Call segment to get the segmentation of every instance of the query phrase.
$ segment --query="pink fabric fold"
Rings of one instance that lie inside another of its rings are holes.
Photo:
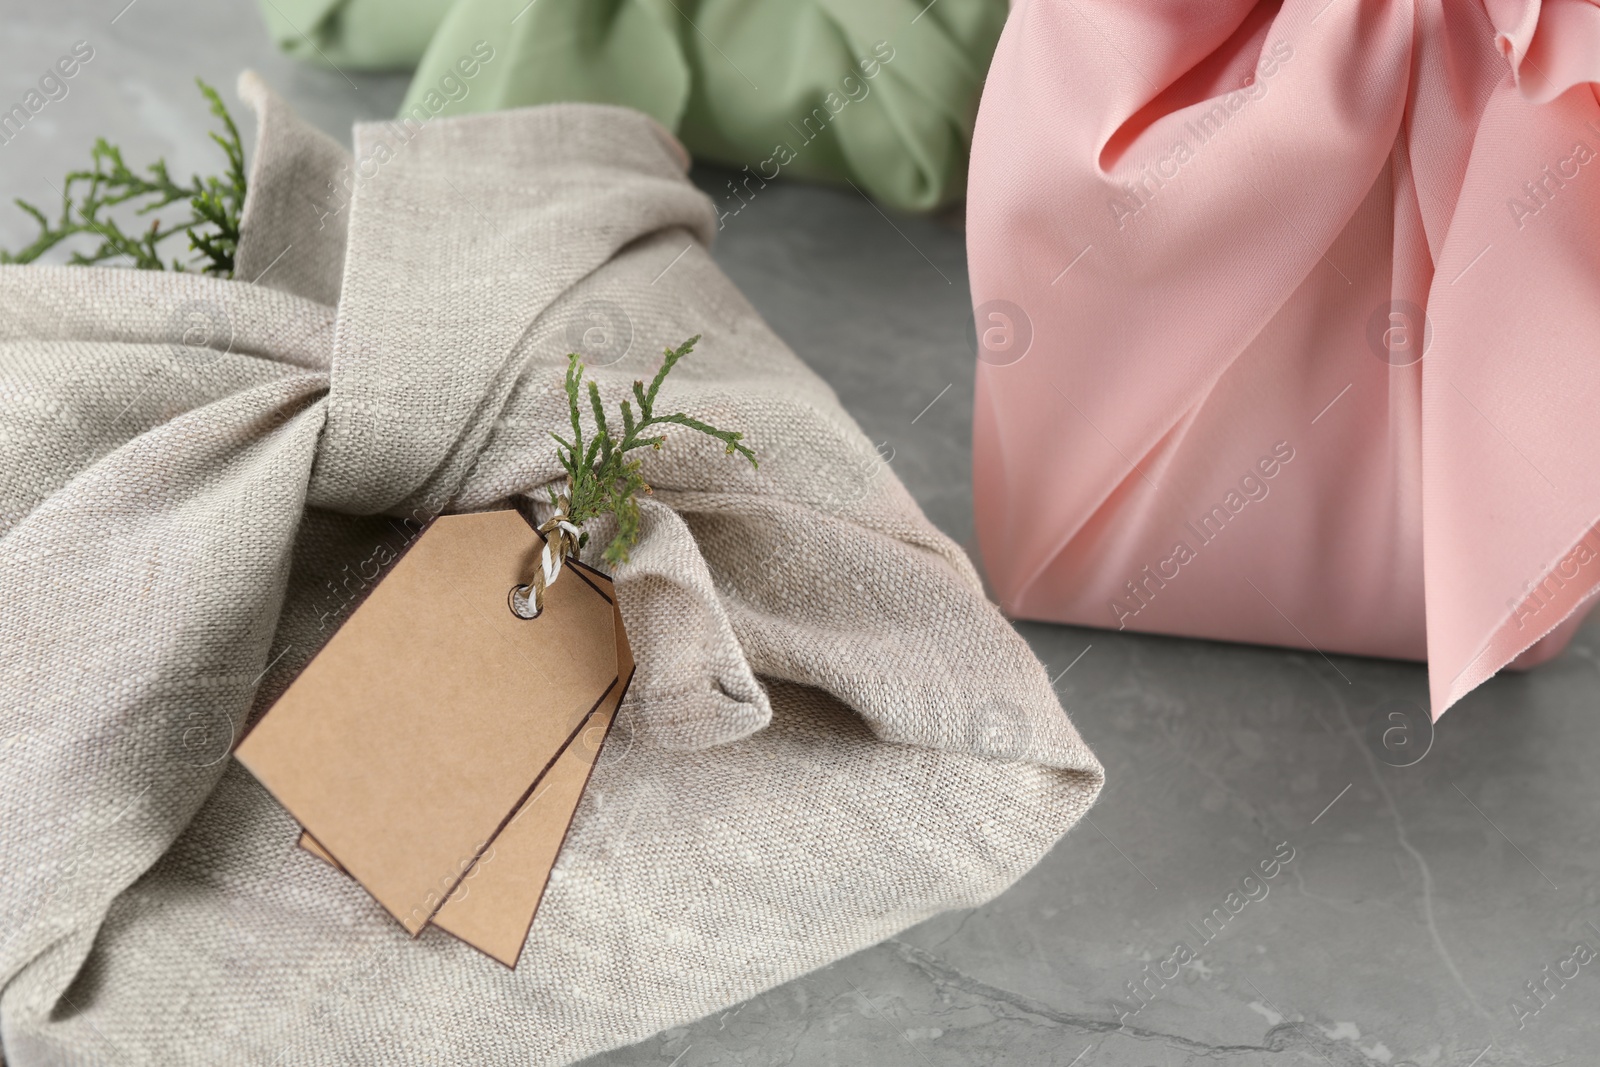
[[[980,547],[1001,604],[1016,617],[1428,661],[1434,717],[1506,665],[1525,666],[1560,651],[1600,581],[1600,255],[1600,8],[1587,0],[1197,0],[1154,4],[1123,0],[1018,0],[991,66],[973,144],[968,215],[971,286],[979,335],[974,468]]]

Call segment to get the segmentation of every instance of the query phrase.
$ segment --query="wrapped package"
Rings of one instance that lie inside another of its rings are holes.
[[[1,1036],[12,1067],[64,1062],[561,1064],[695,1019],[883,938],[941,909],[979,904],[1023,874],[1090,806],[1103,779],[1027,646],[987,600],[960,549],[932,527],[826,386],[775,337],[706,253],[715,218],[676,141],[645,114],[577,103],[442,120],[410,135],[388,123],[357,126],[353,159],[246,74],[239,90],[260,117],[235,278],[63,266],[0,266],[0,569],[8,596],[0,627],[7,760],[0,764]],[[413,942],[354,882],[301,848],[292,818],[228,754],[238,734],[282,692],[427,516],[543,497],[562,477],[549,431],[566,423],[565,353],[581,351],[608,398],[654,371],[664,345],[704,335],[662,391],[663,402],[748,433],[758,471],[687,431],[647,457],[642,540],[614,578],[638,669],[514,971],[431,927]]]
[[[981,340],[975,421],[975,477],[981,551],[1002,606],[1021,617],[1428,662],[1434,717],[1501,668],[1551,656],[1570,636],[1600,578],[1600,469],[1592,411],[1600,394],[1600,363],[1589,354],[1600,331],[1600,184],[1588,173],[1600,143],[1600,8],[1583,1],[1144,4],[1023,0],[1014,7],[987,82],[975,142],[968,215],[972,292]]]
[[[676,133],[697,159],[740,170],[723,198],[722,213],[738,213],[769,181],[782,177],[854,184],[883,203],[907,211],[927,211],[958,200],[964,191],[970,140],[986,66],[1006,17],[1007,0],[853,0],[627,0],[617,3],[531,3],[525,0],[271,0],[263,0],[262,13],[279,46],[307,60],[353,66],[418,68],[399,117],[421,118],[562,101],[613,103],[644,110]]]

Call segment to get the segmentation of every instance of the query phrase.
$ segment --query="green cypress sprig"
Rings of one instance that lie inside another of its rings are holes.
[[[209,135],[226,155],[227,165],[223,177],[194,178],[187,185],[173,179],[164,160],[156,160],[142,175],[126,165],[120,148],[99,137],[91,152],[91,169],[68,172],[61,188],[60,218],[53,222],[39,208],[19,198],[15,203],[39,225],[39,234],[30,244],[15,252],[0,250],[0,263],[29,263],[70,238],[82,235],[98,236],[100,243],[91,252],[73,251],[71,265],[93,265],[127,260],[136,269],[181,271],[195,269],[207,274],[232,278],[246,188],[243,151],[239,131],[217,91],[197,77],[196,82],[224,129]],[[156,217],[148,229],[126,232],[106,211],[127,204],[137,204],[136,214],[146,215],[186,201],[191,217],[164,228]],[[163,264],[160,245],[179,233],[188,234],[190,252],[199,253],[186,263],[176,258]]]
[[[681,412],[657,414],[654,408],[662,382],[681,359],[688,355],[700,339],[698,334],[675,349],[665,349],[664,360],[648,387],[640,380],[632,384],[638,413],[625,398],[620,405],[622,437],[613,437],[596,382],[587,382],[588,399],[596,428],[586,444],[581,415],[583,392],[583,365],[578,354],[570,354],[565,381],[573,439],[569,440],[551,432],[560,447],[557,452],[568,479],[567,519],[581,528],[586,521],[607,514],[616,514],[619,528],[603,557],[612,564],[625,562],[639,535],[640,520],[637,493],[652,491],[641,474],[642,461],[629,458],[630,452],[647,447],[660,450],[666,438],[656,431],[666,425],[682,425],[723,442],[727,455],[740,454],[758,467],[753,450],[743,444],[744,433],[719,429]],[[558,495],[552,490],[552,505],[560,507]],[[587,532],[580,537],[579,548],[587,542]]]

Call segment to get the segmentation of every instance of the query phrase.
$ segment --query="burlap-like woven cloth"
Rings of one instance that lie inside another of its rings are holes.
[[[695,1019],[876,941],[942,909],[980,904],[1017,879],[1087,810],[1103,779],[1028,648],[988,602],[961,551],[931,526],[826,386],[772,334],[705,252],[715,220],[676,143],[647,117],[617,108],[563,105],[439,121],[419,131],[360,125],[353,160],[246,74],[239,89],[261,117],[237,280],[82,267],[0,267],[0,745],[0,1029],[7,1064],[563,1063]],[[698,332],[705,338],[664,387],[662,403],[749,433],[759,471],[685,430],[646,460],[653,496],[641,545],[615,577],[640,670],[514,972],[431,928],[414,942],[355,884],[296,847],[296,824],[226,752],[316,650],[417,516],[492,507],[560,477],[548,431],[565,421],[564,353],[582,347],[609,397],[656,367],[662,347]]]

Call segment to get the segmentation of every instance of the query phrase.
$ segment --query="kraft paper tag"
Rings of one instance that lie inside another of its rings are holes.
[[[520,513],[507,511],[437,517],[420,535],[241,743],[235,754],[319,844],[323,853],[355,879],[414,936],[427,924],[521,810],[537,811],[538,785],[611,694],[619,701],[627,676],[619,676],[618,613],[592,571],[576,566],[548,589],[544,613],[529,621],[511,613],[508,592],[530,574],[543,542]],[[506,940],[461,909],[455,922],[503,950]],[[552,864],[572,811],[568,808],[558,830],[531,835],[546,845]],[[574,776],[567,770],[549,780],[550,793]],[[516,852],[526,831],[515,830],[507,844]],[[545,829],[543,817],[528,824]]]
[[[432,923],[507,966],[515,968],[558,855],[633,672],[633,659],[619,611],[614,608],[617,668],[624,685],[613,688],[539,782],[533,793],[495,838],[433,918]],[[337,867],[337,862],[308,832],[301,835],[300,846]],[[615,597],[610,580],[599,572],[585,570],[605,594]]]

